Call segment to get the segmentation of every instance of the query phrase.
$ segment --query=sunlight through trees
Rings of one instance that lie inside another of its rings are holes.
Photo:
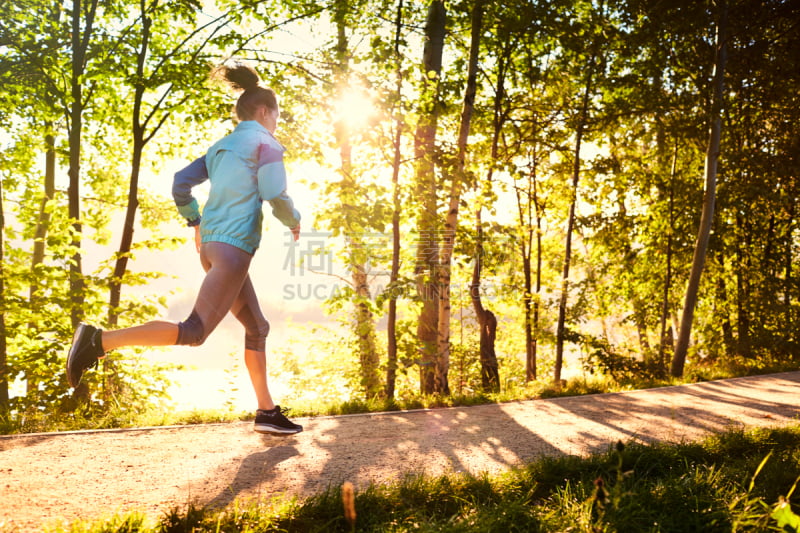
[[[230,130],[232,96],[208,79],[211,68],[231,56],[248,61],[278,93],[283,117],[277,135],[286,146],[289,175],[311,193],[303,212],[303,236],[296,251],[307,276],[292,278],[291,292],[334,322],[327,335],[304,335],[298,352],[275,365],[298,382],[320,374],[342,400],[498,391],[538,380],[559,384],[583,373],[660,378],[706,367],[749,368],[800,360],[797,208],[800,95],[800,8],[783,0],[676,1],[612,0],[405,2],[401,0],[305,1],[76,0],[64,3],[14,0],[0,6],[0,122],[0,259],[0,407],[9,411],[143,406],[166,395],[161,365],[146,366],[134,351],[115,357],[79,391],[70,392],[61,368],[74,324],[83,319],[105,327],[130,324],[163,312],[167,295],[147,288],[161,274],[137,268],[137,253],[174,248],[189,236],[168,229],[178,216],[170,197],[149,187],[147,177],[201,155],[221,130]],[[287,270],[285,242],[260,251]],[[105,253],[97,269],[85,261],[88,248]],[[266,279],[263,290],[289,294]],[[25,383],[24,392],[8,395],[12,383]],[[714,210],[703,201],[716,192]],[[300,179],[298,168],[316,169]]]

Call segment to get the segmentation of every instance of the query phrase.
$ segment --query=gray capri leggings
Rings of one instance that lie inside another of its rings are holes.
[[[229,310],[245,328],[245,349],[265,352],[265,341],[270,329],[269,323],[262,314],[248,271],[252,255],[241,249],[229,244],[217,242],[209,242],[201,245],[200,254],[201,263],[207,274],[201,286],[191,315],[184,321],[180,323],[177,344],[197,346],[202,344]]]

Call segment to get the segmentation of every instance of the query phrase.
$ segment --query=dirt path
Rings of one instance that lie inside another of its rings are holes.
[[[236,499],[309,494],[350,479],[357,487],[394,478],[406,471],[424,471],[433,475],[450,471],[497,472],[544,455],[567,454],[583,455],[604,450],[617,441],[687,441],[728,428],[795,424],[800,413],[800,371],[642,391],[427,411],[300,419],[306,431],[290,438],[265,437],[252,432],[250,423],[244,423],[0,437],[0,531],[36,531],[59,520],[91,519],[121,511],[139,510],[153,516],[189,502],[224,506]]]

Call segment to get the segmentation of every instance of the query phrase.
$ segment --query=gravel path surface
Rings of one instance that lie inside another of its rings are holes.
[[[445,473],[449,471],[498,472],[545,455],[571,454],[582,455],[605,451],[616,441],[691,441],[729,428],[792,425],[800,414],[800,371],[639,391],[469,407],[407,412],[298,419],[306,431],[290,438],[266,437],[252,432],[252,423],[240,423],[45,434],[0,437],[0,531],[39,531],[49,524],[107,516],[120,511],[136,510],[158,517],[173,507],[194,503],[224,506],[237,499],[306,495],[349,480],[358,487],[393,479],[407,472]]]

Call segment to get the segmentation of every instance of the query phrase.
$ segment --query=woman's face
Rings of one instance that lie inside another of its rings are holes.
[[[280,116],[280,112],[279,108],[270,108],[266,106],[260,106],[258,109],[256,120],[271,133],[274,133],[277,127],[277,123]]]

